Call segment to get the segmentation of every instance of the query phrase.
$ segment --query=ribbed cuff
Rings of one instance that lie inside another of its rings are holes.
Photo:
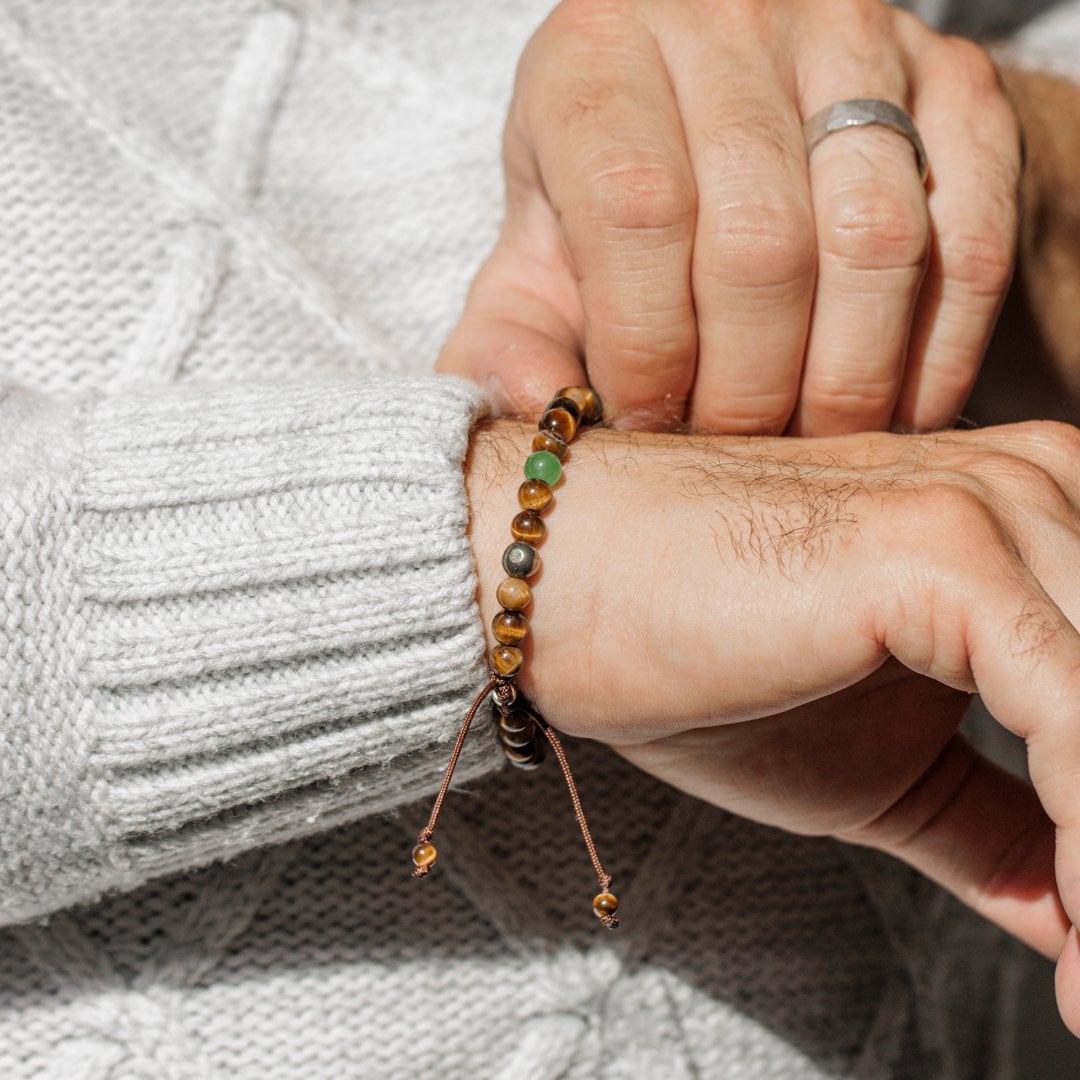
[[[470,427],[482,405],[476,389],[455,379],[394,380],[390,382],[330,381],[295,385],[189,388],[163,397],[156,391],[99,402],[85,426],[85,467],[80,487],[87,682],[96,720],[97,811],[125,884],[371,813],[416,797],[438,784],[455,727],[483,679],[483,636],[477,613],[462,471]],[[499,758],[490,740],[479,736],[461,763],[464,778],[495,766]]]

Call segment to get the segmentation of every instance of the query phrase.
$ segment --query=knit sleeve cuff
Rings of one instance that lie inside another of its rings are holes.
[[[117,872],[127,884],[390,808],[436,787],[455,726],[482,681],[483,632],[478,619],[462,472],[469,430],[482,405],[476,389],[455,379],[394,380],[390,382],[333,381],[298,385],[190,388],[162,397],[159,390],[101,401],[88,414],[79,494],[87,685],[95,721],[96,807]],[[493,768],[499,758],[491,740],[474,739],[459,766],[463,778]]]

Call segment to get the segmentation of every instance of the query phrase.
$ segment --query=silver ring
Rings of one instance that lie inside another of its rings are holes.
[[[830,134],[847,128],[868,125],[884,126],[906,138],[913,147],[921,180],[925,182],[928,172],[928,163],[924,145],[910,116],[902,109],[888,101],[872,98],[862,98],[841,101],[819,111],[809,118],[802,127],[808,155]]]

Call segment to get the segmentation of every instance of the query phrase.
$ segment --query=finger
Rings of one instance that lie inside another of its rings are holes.
[[[1071,927],[1065,945],[1058,959],[1056,974],[1056,991],[1058,1006],[1063,1020],[1073,1034],[1080,1037],[1080,937],[1075,927]]]
[[[698,368],[688,417],[696,428],[735,434],[777,434],[783,431],[797,398],[812,298],[816,259],[811,206],[800,123],[787,79],[778,72],[787,58],[760,47],[749,51],[706,31],[692,5],[677,6],[678,23],[661,36],[680,105],[698,193],[698,218],[692,269],[693,294],[698,324]]]
[[[613,18],[599,6],[563,5],[538,36],[540,46],[523,64],[521,83],[541,88],[522,100],[519,116],[522,140],[533,147],[541,186],[558,218],[579,284],[584,316],[584,342],[590,379],[611,413],[636,427],[662,427],[680,419],[694,378],[697,338],[689,275],[695,217],[696,196],[678,109],[652,35],[633,17]],[[531,76],[530,64],[556,54],[541,78]],[[544,34],[562,34],[558,54],[546,49]]]
[[[904,386],[895,411],[894,424],[901,429],[926,430],[953,425],[973,385],[1011,277],[1018,225],[1018,197],[1021,155],[1018,121],[1002,92],[996,71],[986,52],[968,40],[935,38],[913,52],[919,64],[913,109],[932,168],[929,208],[933,224],[933,248],[912,331]]]
[[[985,759],[961,737],[955,735],[921,778],[881,816],[846,838],[877,847],[899,858],[948,889],[962,901],[1048,957],[1056,958],[1061,950],[1069,924],[1059,901],[1055,881],[1054,828],[1030,786]]]
[[[497,415],[535,416],[544,408],[555,388],[588,381],[578,352],[579,331],[572,313],[577,305],[573,280],[559,286],[560,277],[568,276],[553,259],[534,258],[531,252],[519,250],[504,233],[503,238],[470,287],[463,316],[442,347],[435,369],[443,373],[456,374],[476,381],[488,390]]]
[[[810,173],[819,258],[813,317],[798,408],[789,430],[798,434],[827,435],[888,428],[903,381],[909,334],[929,249],[929,219],[925,193],[911,145],[902,135],[877,125],[854,127],[828,135],[810,154]],[[849,34],[817,42],[816,55],[823,58],[805,75],[802,106],[807,117],[836,102],[859,97],[879,98],[906,107],[907,79],[896,50],[861,43]]]

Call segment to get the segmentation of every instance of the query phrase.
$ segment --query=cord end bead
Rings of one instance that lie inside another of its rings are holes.
[[[412,859],[414,866],[413,877],[427,876],[438,855],[436,847],[428,841],[423,841],[414,846],[412,853]]]
[[[593,910],[604,926],[609,929],[616,929],[619,925],[617,914],[619,903],[617,897],[608,891],[604,891],[593,898]]]

